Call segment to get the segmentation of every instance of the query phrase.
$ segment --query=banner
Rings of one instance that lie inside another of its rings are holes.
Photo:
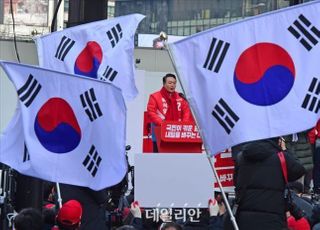
[[[58,182],[87,187],[98,190],[114,185],[121,181],[127,171],[127,165],[125,157],[126,107],[120,90],[112,85],[85,77],[76,77],[72,75],[20,64],[5,62],[0,62],[1,65],[13,83],[17,91],[19,102],[19,107],[9,125],[2,135],[0,141],[0,162],[8,165],[23,174],[54,182]]]
[[[176,42],[169,44],[169,50],[187,97],[195,115],[204,141],[209,152],[214,154],[231,146],[244,142],[295,133],[310,128],[315,125],[319,117],[320,101],[320,72],[318,60],[320,53],[319,41],[320,37],[320,23],[318,19],[320,10],[320,1],[315,1],[308,3],[265,14],[205,31]]]

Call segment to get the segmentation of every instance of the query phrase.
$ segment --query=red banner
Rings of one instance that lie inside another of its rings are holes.
[[[161,139],[167,142],[192,142],[201,143],[202,141],[196,125],[192,122],[164,122],[161,127]]]
[[[232,167],[233,168],[223,169],[218,169],[216,170],[219,177],[219,179],[222,185],[222,187],[232,187],[234,185],[233,178],[233,174],[234,168]],[[217,182],[215,182],[214,185],[215,188],[217,188],[219,187]]]

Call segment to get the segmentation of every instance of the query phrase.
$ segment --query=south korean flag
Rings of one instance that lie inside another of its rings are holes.
[[[23,174],[54,182],[58,182],[87,187],[98,190],[111,186],[120,182],[126,173],[127,167],[125,157],[126,109],[121,90],[110,84],[89,78],[76,76],[25,65],[6,62],[0,62],[1,65],[17,90],[19,106],[13,119],[1,137],[0,142],[0,161],[12,167]]]
[[[132,15],[123,16],[111,19],[98,21],[85,24],[73,27],[47,35],[34,38],[36,42],[39,61],[40,66],[46,68],[74,74],[83,75],[111,83],[119,87],[123,92],[125,99],[133,99],[137,94],[137,90],[135,84],[134,59],[134,36],[137,26],[144,17],[142,14],[130,14]]]
[[[169,49],[179,77],[200,128],[200,132],[204,140],[208,151],[213,154],[232,146],[244,142],[295,133],[313,127],[319,118],[320,104],[320,71],[319,67],[320,45],[320,23],[319,19],[320,5],[319,0],[260,15],[205,31],[168,45]]]

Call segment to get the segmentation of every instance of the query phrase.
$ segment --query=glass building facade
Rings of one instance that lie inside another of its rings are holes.
[[[141,23],[138,29],[138,33],[149,34],[158,34],[162,31],[166,31],[169,35],[186,36],[217,26],[266,12],[275,10],[286,7],[295,3],[302,2],[306,2],[309,0],[301,1],[279,0],[134,0],[115,0],[115,16],[118,16],[133,13],[140,13],[146,15],[146,17]]]

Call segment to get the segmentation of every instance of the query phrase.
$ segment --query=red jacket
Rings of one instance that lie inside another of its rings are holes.
[[[159,91],[150,95],[149,100],[147,105],[147,109],[148,115],[151,121],[152,122],[158,126],[165,120],[167,111],[168,105],[165,98],[161,95],[160,91]],[[187,101],[183,98],[179,96],[178,92],[174,92],[176,98],[179,121],[193,121],[192,115]]]
[[[316,139],[320,138],[320,121],[319,119],[315,127],[308,132],[309,141],[311,144],[315,144]]]

